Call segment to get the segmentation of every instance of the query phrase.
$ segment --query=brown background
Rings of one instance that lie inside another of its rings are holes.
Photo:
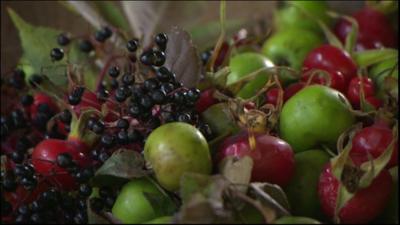
[[[56,1],[1,1],[1,74],[9,70],[15,65],[21,54],[18,35],[6,12],[6,7],[11,7],[24,19],[36,25],[40,25],[53,27],[70,32],[77,35],[86,32],[89,26],[85,20],[66,9]],[[170,3],[166,12],[163,22],[163,27],[169,27],[172,25],[180,25],[184,27],[187,21],[194,20],[198,23],[204,23],[214,20],[218,20],[219,6],[219,1],[176,1]],[[237,19],[241,18],[264,17],[268,17],[276,5],[276,1],[227,1],[227,17]],[[361,6],[364,3],[360,1],[339,1],[341,2],[330,1],[329,4],[336,10],[343,12],[349,12]]]

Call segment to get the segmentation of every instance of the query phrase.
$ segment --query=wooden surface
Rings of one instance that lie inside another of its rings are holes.
[[[5,8],[11,7],[26,20],[36,25],[40,25],[53,27],[79,35],[88,31],[90,27],[84,19],[67,10],[56,1],[1,1],[1,74],[13,68],[21,55],[21,51],[18,34],[8,16]],[[165,14],[162,26],[160,27],[168,28],[173,25],[181,25],[183,28],[188,22],[200,24],[213,20],[217,22],[219,14],[219,1],[177,1],[171,2]],[[274,1],[227,1],[227,17],[236,19],[245,18],[258,18],[263,17],[270,18],[276,4]],[[338,2],[332,1],[330,3],[335,10],[339,10],[343,12],[349,12],[356,8],[359,8],[363,3],[360,1],[342,1]]]

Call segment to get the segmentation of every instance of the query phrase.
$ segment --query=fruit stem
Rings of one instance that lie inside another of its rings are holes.
[[[102,69],[99,75],[96,85],[96,91],[99,91],[101,87],[101,85],[103,81],[108,69],[111,64],[111,63],[120,58],[122,58],[126,56],[124,55],[115,55],[110,57],[109,57],[106,62],[106,63]]]

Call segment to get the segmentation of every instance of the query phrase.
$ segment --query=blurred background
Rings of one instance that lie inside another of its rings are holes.
[[[34,25],[39,25],[52,27],[69,32],[75,35],[85,34],[94,29],[83,18],[68,9],[59,1],[1,1],[1,74],[9,70],[14,67],[21,55],[21,49],[18,34],[7,13],[7,7],[13,8],[20,16]],[[206,39],[200,37],[203,35],[207,35],[205,29],[201,30],[203,26],[214,30],[218,30],[219,11],[219,1],[172,1],[168,3],[162,20],[156,31],[167,31],[172,25],[177,25],[196,34],[195,42],[204,42],[215,43],[218,33],[208,35]],[[271,22],[272,14],[275,8],[279,5],[279,1],[227,1],[227,19],[231,22],[226,24],[234,30],[238,30],[240,26],[248,25],[253,21],[261,20],[267,23]],[[356,9],[360,8],[365,3],[362,1],[328,1],[333,10],[344,13],[350,13]],[[115,0],[113,4],[120,5]]]

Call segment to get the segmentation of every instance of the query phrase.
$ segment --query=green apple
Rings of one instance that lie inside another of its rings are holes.
[[[161,186],[170,191],[175,191],[179,189],[180,179],[185,172],[193,172],[203,174],[210,174],[212,167],[211,158],[208,143],[200,131],[190,124],[179,122],[174,122],[165,124],[152,131],[148,137],[144,149],[144,155],[145,159],[152,167],[156,177]]]
[[[326,152],[319,150],[309,150],[295,154],[295,162],[296,168],[295,173],[289,184],[284,189],[290,203],[292,216],[303,216],[321,219],[322,217],[321,207],[319,201],[317,189],[318,181],[324,165],[329,161],[330,157]]]
[[[354,124],[355,118],[351,111],[351,107],[348,101],[343,94],[329,87],[318,85],[312,85],[304,88],[289,99],[283,106],[279,122],[281,138],[289,143],[296,153],[316,147],[321,144],[334,147],[340,134]]]
[[[323,39],[319,36],[313,32],[298,28],[294,27],[290,29],[284,29],[280,30],[267,39],[263,46],[262,50],[263,54],[273,61],[275,65],[282,66],[288,66],[296,70],[300,70],[302,66],[304,60],[307,55],[310,51],[323,43]]]
[[[266,68],[273,67],[274,65],[269,59],[262,55],[257,53],[249,52],[238,54],[231,58],[229,63],[230,73],[227,78],[227,85],[231,85],[240,80],[248,75],[261,69]],[[240,89],[235,95],[244,99],[247,99],[253,96],[264,86],[268,79],[272,71],[265,70],[260,72],[250,81],[245,84]]]
[[[275,29],[289,29],[296,28],[305,29],[322,34],[322,31],[319,26],[317,22],[314,18],[316,18],[330,26],[334,20],[325,13],[329,10],[328,4],[324,1],[286,1],[284,7],[276,11],[274,15],[275,25]],[[301,34],[298,34],[297,37],[301,37]],[[308,13],[311,17],[307,16]]]
[[[153,219],[157,217],[163,215],[156,215],[158,210],[153,208],[153,207],[147,198],[145,194],[146,193],[159,196],[161,198],[166,198],[155,185],[147,178],[140,178],[127,182],[122,188],[116,200],[112,209],[112,213],[116,218],[120,220],[124,223],[142,223]],[[168,202],[173,200],[167,199]]]

